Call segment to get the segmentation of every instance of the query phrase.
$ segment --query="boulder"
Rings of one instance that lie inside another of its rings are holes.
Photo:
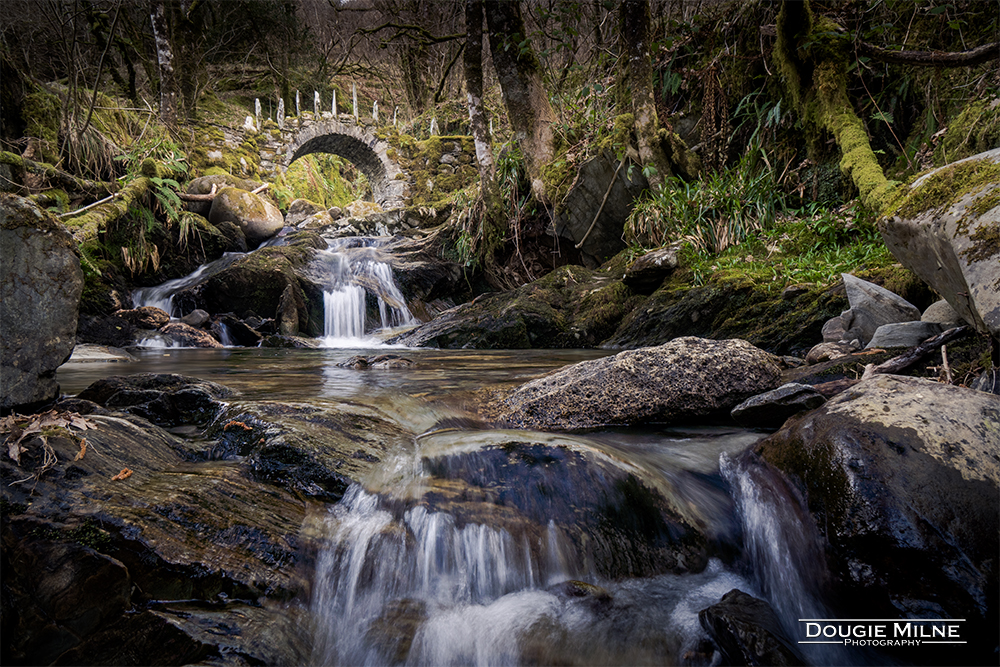
[[[326,208],[321,205],[305,199],[295,199],[289,206],[288,211],[285,216],[285,225],[291,227],[297,226],[308,218],[317,213],[325,212]]]
[[[847,343],[835,342],[824,342],[817,345],[810,349],[806,356],[805,361],[807,365],[811,365],[828,361],[851,355],[856,349],[854,346]]]
[[[116,315],[106,316],[95,316],[81,315],[79,319],[79,325],[77,333],[78,342],[122,348],[135,344],[135,337],[136,327],[127,320]]]
[[[262,186],[261,182],[243,179],[227,174],[215,174],[217,175],[202,176],[191,180],[188,184],[186,193],[200,195],[209,194],[214,186],[217,192],[225,187],[233,187],[248,191],[252,191]],[[185,202],[187,210],[207,218],[212,206],[212,201]]]
[[[807,665],[805,658],[784,631],[777,615],[768,603],[737,589],[733,589],[724,595],[719,602],[699,612],[698,617],[701,625],[723,652],[723,665],[769,665],[776,666]]]
[[[622,280],[628,286],[639,293],[648,294],[652,293],[662,284],[663,280],[678,267],[677,248],[669,247],[651,251],[635,260],[626,270]]]
[[[652,423],[677,423],[728,412],[746,398],[777,387],[781,382],[781,368],[776,357],[741,340],[716,341],[685,336],[657,347],[622,352],[614,356],[574,364],[520,386],[508,395],[487,406],[485,413],[498,421],[518,426],[548,429],[573,429],[612,425],[636,425]]]
[[[144,306],[133,309],[115,311],[114,315],[125,320],[137,328],[143,329],[154,330],[158,329],[170,321],[170,315],[163,310],[159,308],[151,306]]]
[[[226,187],[219,191],[212,203],[208,218],[212,224],[217,225],[227,222],[237,225],[243,233],[249,246],[254,247],[281,231],[284,226],[284,219],[278,207],[266,198],[238,188]]]
[[[160,331],[182,347],[215,348],[221,348],[223,345],[207,332],[193,327],[182,322],[173,322],[162,327]]]
[[[132,362],[139,360],[127,351],[121,348],[88,344],[79,344],[74,347],[71,357],[65,362],[69,364],[95,362]]]
[[[783,473],[798,489],[825,547],[831,598],[849,606],[832,612],[871,618],[964,618],[963,637],[971,642],[954,661],[977,665],[979,660],[995,661],[1000,554],[1000,456],[1000,399],[990,394],[918,378],[878,375],[860,383],[807,414],[793,419],[754,448],[754,455]]]
[[[946,300],[942,299],[932,304],[926,308],[921,316],[921,321],[940,324],[943,330],[945,330],[959,326],[963,323],[962,318]]]
[[[57,397],[59,390],[55,377],[55,370],[70,357],[76,341],[79,308],[83,285],[83,274],[74,239],[52,216],[27,199],[2,192],[0,196],[0,340],[0,411],[29,410]]]
[[[308,589],[304,574],[310,571],[308,537],[300,533],[307,512],[302,498],[281,488],[259,483],[238,463],[191,464],[184,442],[134,415],[96,410],[84,417],[63,411],[46,412],[47,436],[22,439],[20,461],[0,458],[0,496],[3,508],[0,536],[3,564],[3,655],[5,664],[188,664],[224,655],[235,664],[308,664],[308,640],[298,629],[306,620],[283,603]],[[47,465],[42,455],[45,446],[53,453]]]
[[[909,192],[893,214],[880,220],[879,228],[886,243],[896,258],[947,300],[961,317],[980,331],[989,333],[996,339],[1000,338],[1000,272],[996,269],[1000,263],[1000,206],[997,202],[1000,181],[990,170],[1000,159],[1000,147],[934,170],[918,179],[910,186]]]
[[[635,200],[647,187],[646,179],[638,168],[628,169],[617,169],[619,161],[607,151],[581,165],[570,189],[563,200],[556,205],[555,234],[573,245],[579,244],[589,266],[595,267],[606,261],[625,247],[622,238],[625,221],[632,209]]]
[[[942,332],[942,326],[936,323],[917,321],[881,325],[876,331],[866,347],[867,349],[901,347],[912,347]]]
[[[180,318],[180,322],[194,328],[201,328],[211,318],[208,312],[197,308]]]
[[[232,396],[233,392],[226,387],[210,382],[173,374],[152,374],[146,373],[127,376],[109,376],[93,383],[76,397],[80,400],[86,400],[102,406],[140,416],[159,426],[175,426],[186,423],[203,424],[212,418],[223,406],[217,399]]]
[[[737,423],[747,428],[779,428],[789,417],[818,407],[826,402],[826,398],[818,391],[809,385],[794,383],[787,383],[775,389],[752,397],[733,408],[730,414]]]
[[[864,346],[870,341],[878,327],[885,324],[920,320],[920,310],[897,295],[882,287],[845,273],[842,276],[850,306],[851,320],[843,322],[848,330],[843,340],[852,341],[856,336]]]

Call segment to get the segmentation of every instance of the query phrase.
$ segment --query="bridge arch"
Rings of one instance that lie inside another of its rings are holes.
[[[312,153],[330,153],[338,155],[348,160],[364,173],[372,187],[375,201],[385,210],[400,208],[406,205],[408,196],[408,177],[393,159],[388,156],[389,144],[354,124],[343,123],[338,120],[324,120],[311,123],[300,128],[291,138],[286,150],[282,167],[285,171],[296,159]]]

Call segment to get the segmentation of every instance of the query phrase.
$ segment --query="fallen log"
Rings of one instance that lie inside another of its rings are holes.
[[[866,379],[876,374],[895,374],[907,369],[919,362],[929,354],[942,346],[959,339],[970,333],[971,329],[968,325],[949,329],[916,345],[905,352],[876,366],[871,363],[867,366],[861,379]]]
[[[35,161],[7,151],[0,151],[0,163],[9,165],[26,172],[42,175],[55,185],[72,192],[92,194],[107,194],[117,191],[117,185],[114,183],[81,179],[52,165]]]
[[[78,242],[82,244],[97,237],[100,230],[106,228],[108,224],[125,215],[132,203],[144,196],[150,190],[151,182],[150,178],[143,176],[133,180],[112,197],[94,206],[89,206],[60,216],[63,223]]]

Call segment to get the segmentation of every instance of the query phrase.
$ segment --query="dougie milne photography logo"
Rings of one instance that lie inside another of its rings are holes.
[[[951,644],[967,644],[962,627],[966,619],[799,619],[799,644],[837,644],[847,646],[890,647],[916,647],[924,645]]]

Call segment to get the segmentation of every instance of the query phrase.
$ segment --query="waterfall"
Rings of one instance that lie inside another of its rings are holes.
[[[322,251],[313,268],[318,280],[324,287],[324,343],[329,347],[369,347],[379,341],[365,336],[377,330],[391,329],[415,323],[415,319],[407,307],[390,267],[378,250],[379,239],[350,237],[330,240],[328,250]],[[377,308],[377,322],[374,316]],[[369,303],[373,307],[369,313]]]
[[[246,253],[228,252],[218,259],[202,265],[186,276],[167,281],[157,286],[137,289],[132,293],[132,302],[133,308],[148,306],[160,308],[166,312],[172,317],[178,317],[174,311],[173,298],[175,294],[200,283],[229,266],[237,259]]]

